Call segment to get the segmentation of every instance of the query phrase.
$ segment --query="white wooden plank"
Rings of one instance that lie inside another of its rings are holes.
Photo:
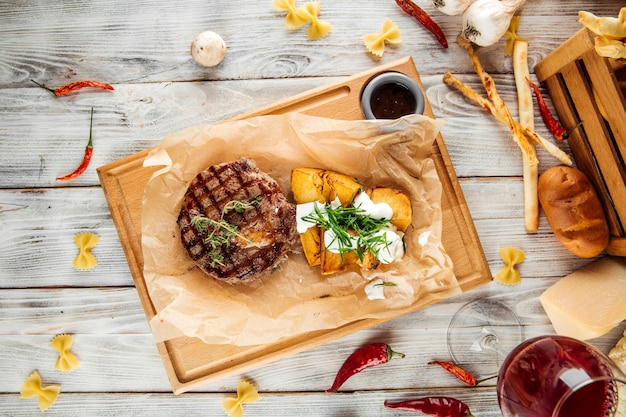
[[[451,46],[447,49],[441,48],[432,35],[412,18],[403,13],[393,2],[336,0],[323,3],[321,18],[333,24],[333,30],[328,37],[315,41],[306,41],[305,30],[290,32],[283,29],[284,13],[272,9],[271,2],[187,1],[184,7],[177,7],[165,1],[144,1],[137,5],[118,0],[109,2],[82,0],[51,8],[41,3],[24,2],[19,6],[6,2],[0,11],[5,33],[15,34],[3,38],[0,46],[4,52],[1,85],[29,85],[29,79],[56,80],[71,78],[102,78],[113,83],[175,81],[202,79],[244,79],[349,75],[371,67],[377,61],[363,48],[362,35],[379,32],[385,17],[395,20],[402,32],[403,42],[399,48],[388,48],[382,60],[386,62],[412,54],[425,74],[437,74],[443,69],[455,69],[471,73],[471,67],[462,50],[454,46],[454,40],[461,29],[460,16],[447,16],[434,10],[425,2],[419,2],[443,28]],[[621,5],[577,0],[547,5],[530,2],[522,9],[521,34],[531,39],[531,61],[538,61],[581,27],[576,18],[578,10],[616,16]],[[220,33],[229,47],[227,58],[218,68],[206,69],[197,66],[190,57],[189,45],[197,33],[209,29]],[[511,68],[497,55],[493,60],[485,59],[489,71],[503,72]],[[493,48],[480,54],[500,53],[502,48]],[[556,16],[560,16],[559,24],[554,24]]]
[[[252,370],[244,374],[223,379],[198,388],[193,392],[222,392],[235,391],[239,378],[250,378],[263,392],[321,392],[330,387],[337,371],[348,356],[361,345],[375,341],[383,341],[407,356],[366,370],[348,379],[341,388],[345,392],[385,389],[402,390],[421,388],[430,388],[448,392],[455,388],[464,388],[463,384],[437,367],[429,366],[428,362],[433,359],[450,360],[446,344],[446,328],[414,328],[372,328]],[[23,381],[34,369],[39,372],[44,382],[60,384],[66,392],[171,392],[163,367],[150,335],[142,334],[88,335],[75,335],[72,350],[81,361],[80,367],[69,373],[61,373],[53,368],[58,353],[49,346],[50,336],[2,336],[3,349],[0,355],[0,370],[5,376],[0,382],[0,392],[18,392]],[[626,326],[621,324],[608,335],[592,342],[607,353]],[[550,325],[524,326],[524,336],[528,338],[554,332]],[[485,363],[475,363],[468,369],[478,373]],[[484,381],[481,386],[495,388],[495,380]]]
[[[0,287],[9,288],[18,288],[67,285],[77,287],[132,285],[132,279],[105,199],[101,188],[90,188],[45,190],[0,190],[0,213],[3,237],[0,241]],[[79,252],[72,236],[81,232],[95,232],[101,239],[92,252],[100,264],[96,268],[89,270],[77,270],[72,266],[72,262]]]
[[[60,333],[83,334],[145,334],[150,332],[149,328],[134,287],[123,288],[53,288],[5,289],[0,291],[0,308],[3,312],[0,322],[0,335],[46,335],[50,337]],[[536,298],[557,279],[530,279],[525,278],[521,284],[513,287],[505,287],[495,282],[463,295],[451,298],[440,303],[388,322],[379,327],[388,329],[412,327],[415,322],[428,323],[429,328],[445,328],[448,324],[453,312],[472,299],[484,297],[495,297],[500,301],[516,309],[523,323],[529,326],[550,324]]]
[[[50,337],[60,333],[79,334],[145,334],[150,332],[147,320],[134,287],[118,288],[95,288],[16,289],[0,290],[0,308],[3,313],[0,319],[0,336],[5,335],[46,335]]]
[[[96,167],[101,166],[158,144],[163,137],[194,125],[216,123],[327,83],[332,79],[290,80],[147,84],[118,86],[116,91],[86,91],[71,97],[55,97],[45,91],[30,88],[0,90],[0,103],[6,102],[3,123],[7,129],[0,130],[0,187],[49,187],[97,185]],[[521,157],[508,129],[497,122],[483,110],[469,102],[458,92],[441,83],[441,75],[423,77],[423,82],[436,117],[447,122],[441,130],[458,177],[521,175]],[[93,139],[94,143],[93,159],[87,171],[80,177],[68,183],[55,182],[56,177],[72,171],[79,163],[83,155],[89,132],[89,111],[94,107]],[[511,75],[494,77],[503,98],[509,105],[513,114],[517,114],[516,94]],[[539,154],[542,170],[559,162],[541,148]],[[475,75],[459,76],[479,92],[484,92]],[[537,132],[547,139],[554,141],[536,113]],[[567,143],[558,143],[564,150],[568,151]]]
[[[4,237],[0,242],[0,288],[18,288],[66,285],[78,287],[99,286],[125,286],[133,284],[120,243],[100,188],[71,188],[16,191],[0,190],[0,212],[2,216]],[[501,267],[499,249],[503,246],[516,246],[526,251],[529,258],[519,267],[526,278],[563,276],[590,262],[570,254],[557,241],[542,214],[539,231],[530,234],[525,232],[522,216],[523,204],[521,178],[500,178],[464,179],[461,184],[486,255],[494,273]],[[84,271],[76,270],[70,264],[79,251],[73,240],[73,235],[85,231],[96,232],[102,239],[92,251],[100,263],[95,269]]]
[[[226,415],[221,405],[222,398],[235,397],[233,392],[221,394],[206,394],[188,393],[178,397],[172,395],[151,393],[103,394],[85,394],[61,393],[57,402],[45,412],[45,416],[81,417],[88,415],[100,416],[135,415],[149,415],[175,417],[214,416]],[[288,394],[278,393],[261,393],[259,401],[244,405],[245,415],[284,417],[302,416],[321,417],[338,416],[349,417],[353,416],[370,417],[402,417],[411,414],[406,412],[384,408],[383,403],[386,399],[391,401],[437,395],[441,395],[441,391],[425,389],[412,389],[405,392],[360,392],[352,394],[330,394],[305,392]],[[496,417],[502,414],[493,407],[497,402],[495,392],[490,388],[446,390],[445,394],[459,399],[467,403],[474,415],[485,417]],[[16,395],[0,395],[4,411],[11,416],[30,416],[39,414],[35,399],[21,399]]]

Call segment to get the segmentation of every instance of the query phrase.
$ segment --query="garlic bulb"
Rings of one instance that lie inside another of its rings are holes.
[[[525,0],[476,0],[467,8],[463,14],[462,25],[463,25],[462,36],[469,41],[480,46],[489,46],[495,44],[504,35],[510,24],[511,19],[518,8],[521,7]]]
[[[430,0],[431,5],[438,9],[441,12],[448,15],[458,15],[464,12],[474,0]]]

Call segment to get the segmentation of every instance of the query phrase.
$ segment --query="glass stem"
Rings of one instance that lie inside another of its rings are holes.
[[[477,350],[491,350],[496,352],[499,358],[504,358],[508,354],[500,346],[496,333],[491,330],[487,327],[483,327],[479,338],[474,344],[477,348]]]

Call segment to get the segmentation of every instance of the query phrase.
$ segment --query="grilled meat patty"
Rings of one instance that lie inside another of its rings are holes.
[[[198,174],[192,181],[184,197],[178,221],[181,231],[181,240],[189,255],[204,272],[217,279],[231,284],[256,280],[270,273],[284,259],[298,238],[296,229],[295,206],[287,201],[276,181],[258,168],[254,160],[242,158],[236,161],[212,166]],[[198,227],[198,215],[204,216],[203,227]]]

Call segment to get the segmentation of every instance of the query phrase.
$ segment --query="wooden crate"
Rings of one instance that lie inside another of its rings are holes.
[[[612,238],[606,252],[618,256],[626,256],[626,168],[624,162],[626,158],[626,101],[617,79],[626,75],[626,64],[598,56],[594,48],[595,35],[584,27],[556,49],[535,66],[535,72],[539,81],[544,84],[553,102],[561,123],[567,128],[573,126],[582,121],[582,126],[574,130],[568,140],[577,167],[589,177],[602,201],[609,224]]]

